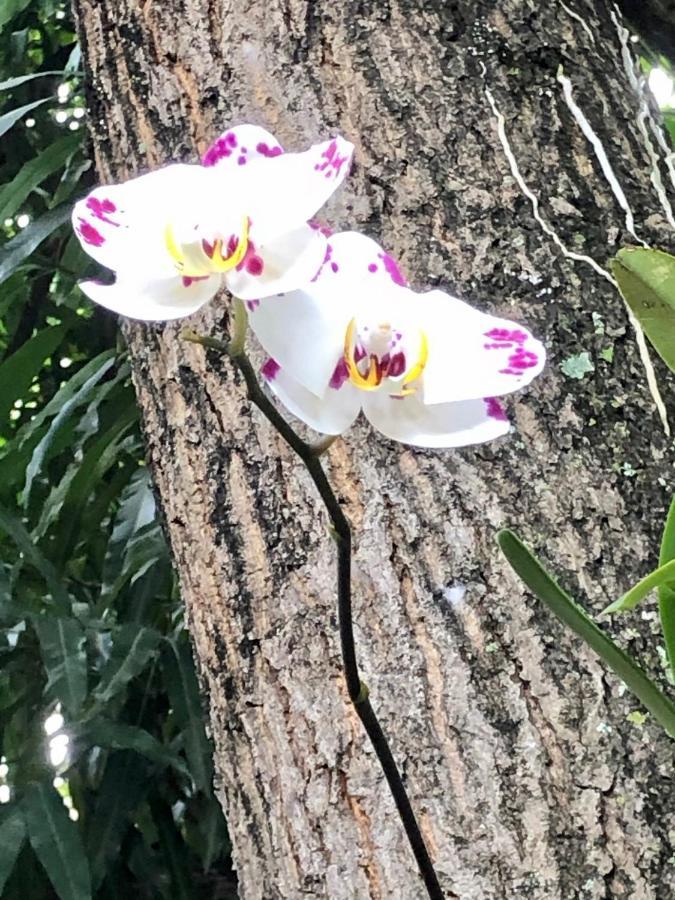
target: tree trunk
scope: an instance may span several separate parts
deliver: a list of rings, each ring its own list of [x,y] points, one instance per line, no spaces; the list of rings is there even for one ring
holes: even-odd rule
[[[456,451],[420,451],[391,443],[361,422],[329,450],[325,463],[355,529],[354,602],[359,656],[372,698],[402,770],[443,884],[467,900],[667,897],[675,892],[672,743],[649,720],[643,727],[626,719],[639,706],[614,678],[523,589],[498,555],[494,531],[507,523],[518,529],[596,613],[653,564],[672,484],[672,445],[658,416],[624,305],[607,277],[608,260],[622,244],[646,241],[667,248],[672,239],[673,168],[664,164],[665,145],[634,77],[630,46],[616,9],[602,0],[570,0],[556,4],[523,0],[404,0],[317,2],[310,0],[75,0],[90,80],[91,128],[100,178],[118,180],[173,159],[193,160],[229,124],[249,120],[267,126],[288,149],[299,149],[338,130],[357,145],[354,173],[327,213],[333,227],[364,229],[400,258],[415,287],[441,286],[490,311],[528,323],[551,350],[547,373],[510,405],[517,432],[493,444]],[[209,707],[219,791],[228,819],[243,900],[287,898],[420,898],[423,889],[382,775],[346,698],[336,633],[334,551],[319,500],[302,467],[248,401],[229,363],[179,339],[182,323],[152,326],[126,325],[152,470],[164,513]],[[648,604],[644,612],[610,624],[658,676],[656,614]],[[226,334],[228,298],[224,295],[189,323],[203,333]],[[596,371],[571,379],[561,364],[587,351]]]

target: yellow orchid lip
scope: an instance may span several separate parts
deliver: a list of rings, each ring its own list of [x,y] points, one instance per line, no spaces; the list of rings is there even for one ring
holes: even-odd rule
[[[362,390],[369,391],[377,390],[388,373],[388,365],[383,365],[378,356],[372,352],[369,356],[368,367],[364,374],[360,371],[356,357],[356,345],[357,321],[353,317],[346,328],[344,343],[344,358],[351,383]],[[428,360],[428,339],[424,332],[420,330],[420,349],[417,359],[404,375],[401,385],[401,391],[392,396],[404,397],[416,392],[417,388],[411,386],[414,382],[423,372]]]
[[[198,278],[219,272],[226,272],[231,270],[241,263],[245,256],[249,245],[249,220],[247,216],[242,220],[242,227],[235,248],[229,256],[223,256],[223,239],[218,239],[214,242],[212,252],[208,254],[201,243],[198,247],[191,246],[189,249],[176,242],[172,224],[167,224],[164,231],[164,237],[166,249],[174,261],[180,276],[192,278]]]

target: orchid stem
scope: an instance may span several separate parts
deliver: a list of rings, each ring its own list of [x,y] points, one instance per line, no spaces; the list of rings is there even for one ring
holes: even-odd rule
[[[186,330],[180,335],[187,340],[228,355],[243,377],[246,385],[249,399],[263,414],[305,465],[325,506],[332,525],[331,533],[337,548],[337,590],[339,629],[343,667],[348,694],[370,740],[389,786],[430,900],[459,900],[453,892],[444,895],[389,744],[370,702],[368,687],[361,679],[357,663],[353,626],[351,594],[351,527],[329,482],[319,457],[334,441],[336,437],[312,444],[305,442],[286,421],[263,391],[253,367],[245,351],[246,314],[243,303],[237,301],[235,305],[232,339],[227,343]]]

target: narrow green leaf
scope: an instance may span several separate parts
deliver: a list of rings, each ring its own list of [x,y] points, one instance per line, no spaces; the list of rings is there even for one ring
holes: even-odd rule
[[[28,112],[49,101],[52,98],[46,97],[29,103],[11,110],[0,116],[0,138],[17,122]]]
[[[619,286],[621,293],[656,350],[671,370],[675,372],[675,257],[661,251],[644,248],[634,248],[620,250],[610,266]]]
[[[106,703],[119,692],[124,689],[130,680],[140,674],[156,650],[161,636],[155,629],[139,627],[132,623],[120,626],[113,634],[113,642],[111,656],[101,674],[100,681],[94,692],[94,696],[100,704]]]
[[[3,808],[0,807],[0,896],[8,879],[11,874],[25,838],[25,824],[19,808],[12,803]]]
[[[675,582],[675,560],[671,560],[663,566],[661,566],[642,579],[622,596],[604,609],[602,615],[621,611],[622,612],[632,609],[655,589],[663,585],[668,585]]]
[[[43,576],[58,609],[60,613],[67,614],[70,610],[70,599],[67,591],[61,582],[51,562],[42,554],[25,528],[20,519],[0,506],[0,528],[15,544],[17,548],[23,555],[23,560],[29,563]]]
[[[89,402],[96,387],[113,366],[115,362],[114,358],[108,358],[100,365],[80,388],[62,406],[44,435],[36,446],[26,471],[26,479],[22,499],[22,503],[25,508],[28,504],[33,481],[40,471],[52,445],[63,426],[68,421],[74,410]]]
[[[675,588],[669,585],[662,585],[658,590],[660,619],[666,648],[666,652],[671,672],[675,678]],[[662,567],[675,559],[675,496],[671,502],[664,530],[660,551],[659,563]]]
[[[34,378],[43,366],[44,362],[62,341],[67,330],[65,325],[42,329],[0,365],[0,433],[6,433],[8,415],[16,399],[24,399]]]
[[[0,91],[4,91],[11,90],[20,85],[30,80],[43,77],[63,74],[63,70],[53,70],[49,71],[39,72],[13,77],[0,82]],[[0,13],[0,25],[2,18],[2,13]]]
[[[89,866],[78,828],[70,818],[60,796],[49,782],[31,785],[27,790],[23,802],[23,808],[29,841],[37,857],[44,868],[60,900],[91,900],[92,894]]]
[[[75,618],[61,618],[47,615],[34,617],[33,624],[38,636],[43,661],[48,678],[46,689],[49,695],[59,700],[71,715],[77,715],[87,694],[87,662],[85,648],[85,636],[82,628]]]
[[[105,875],[107,863],[118,855],[120,846],[126,832],[131,825],[130,817],[136,809],[151,785],[148,767],[133,752],[116,752],[111,755],[106,766],[102,781],[96,793],[96,799],[86,837],[88,854],[95,886],[99,885]]]
[[[499,532],[497,539],[500,547],[511,566],[531,591],[566,625],[586,642],[614,672],[643,704],[671,737],[675,738],[675,704],[663,694],[632,658],[621,649],[592,621],[581,607],[564,592],[523,543],[510,531],[506,529]]]
[[[154,520],[155,512],[155,503],[147,468],[139,468],[122,494],[112,533],[109,539],[103,566],[101,593],[105,594],[111,591],[115,580],[119,577],[125,550],[132,538],[143,528]]]
[[[185,846],[175,824],[170,807],[156,796],[152,796],[150,802],[151,811],[158,832],[160,848],[168,870],[171,876],[172,886],[171,895],[174,900],[192,900],[193,896],[192,885],[193,879],[186,859]]]
[[[98,718],[85,723],[78,732],[78,737],[82,740],[107,749],[122,750],[131,750],[143,756],[152,762],[161,766],[169,766],[184,775],[189,775],[189,771],[183,761],[179,756],[144,729],[121,722],[102,718]]]
[[[205,731],[202,709],[202,703],[190,647],[187,641],[166,640],[163,644],[161,656],[165,682],[176,721],[182,732],[185,752],[189,761],[191,774],[197,788],[207,793],[212,790],[213,767],[210,747]]]
[[[63,203],[43,215],[31,223],[0,249],[0,285],[28,258],[41,243],[61,225],[69,219],[72,206],[72,203]]]
[[[0,221],[12,216],[20,209],[21,205],[36,187],[40,185],[46,178],[63,167],[81,142],[80,135],[71,133],[49,145],[42,153],[24,164],[12,181],[0,187]]]

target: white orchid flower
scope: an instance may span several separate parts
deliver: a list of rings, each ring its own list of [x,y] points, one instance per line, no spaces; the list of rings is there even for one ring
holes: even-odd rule
[[[262,371],[271,388],[294,415],[319,432],[338,435],[347,429],[362,410],[371,424],[389,438],[422,447],[455,447],[487,441],[506,433],[511,426],[497,398],[529,383],[542,369],[546,358],[543,346],[523,326],[479,311],[439,290],[418,294],[408,289],[394,261],[373,240],[352,231],[330,237],[325,265],[312,283],[285,296],[264,299],[252,310],[249,322],[270,358]]]
[[[92,300],[122,315],[141,320],[164,320],[184,317],[196,311],[224,285],[233,295],[248,301],[296,289],[315,275],[326,255],[326,237],[320,229],[307,223],[346,177],[354,147],[339,136],[301,153],[285,153],[270,133],[255,125],[240,125],[223,134],[205,154],[202,165],[173,164],[121,184],[98,187],[73,208],[73,226],[87,254],[116,273],[116,282],[110,286],[91,280],[79,285]]]

